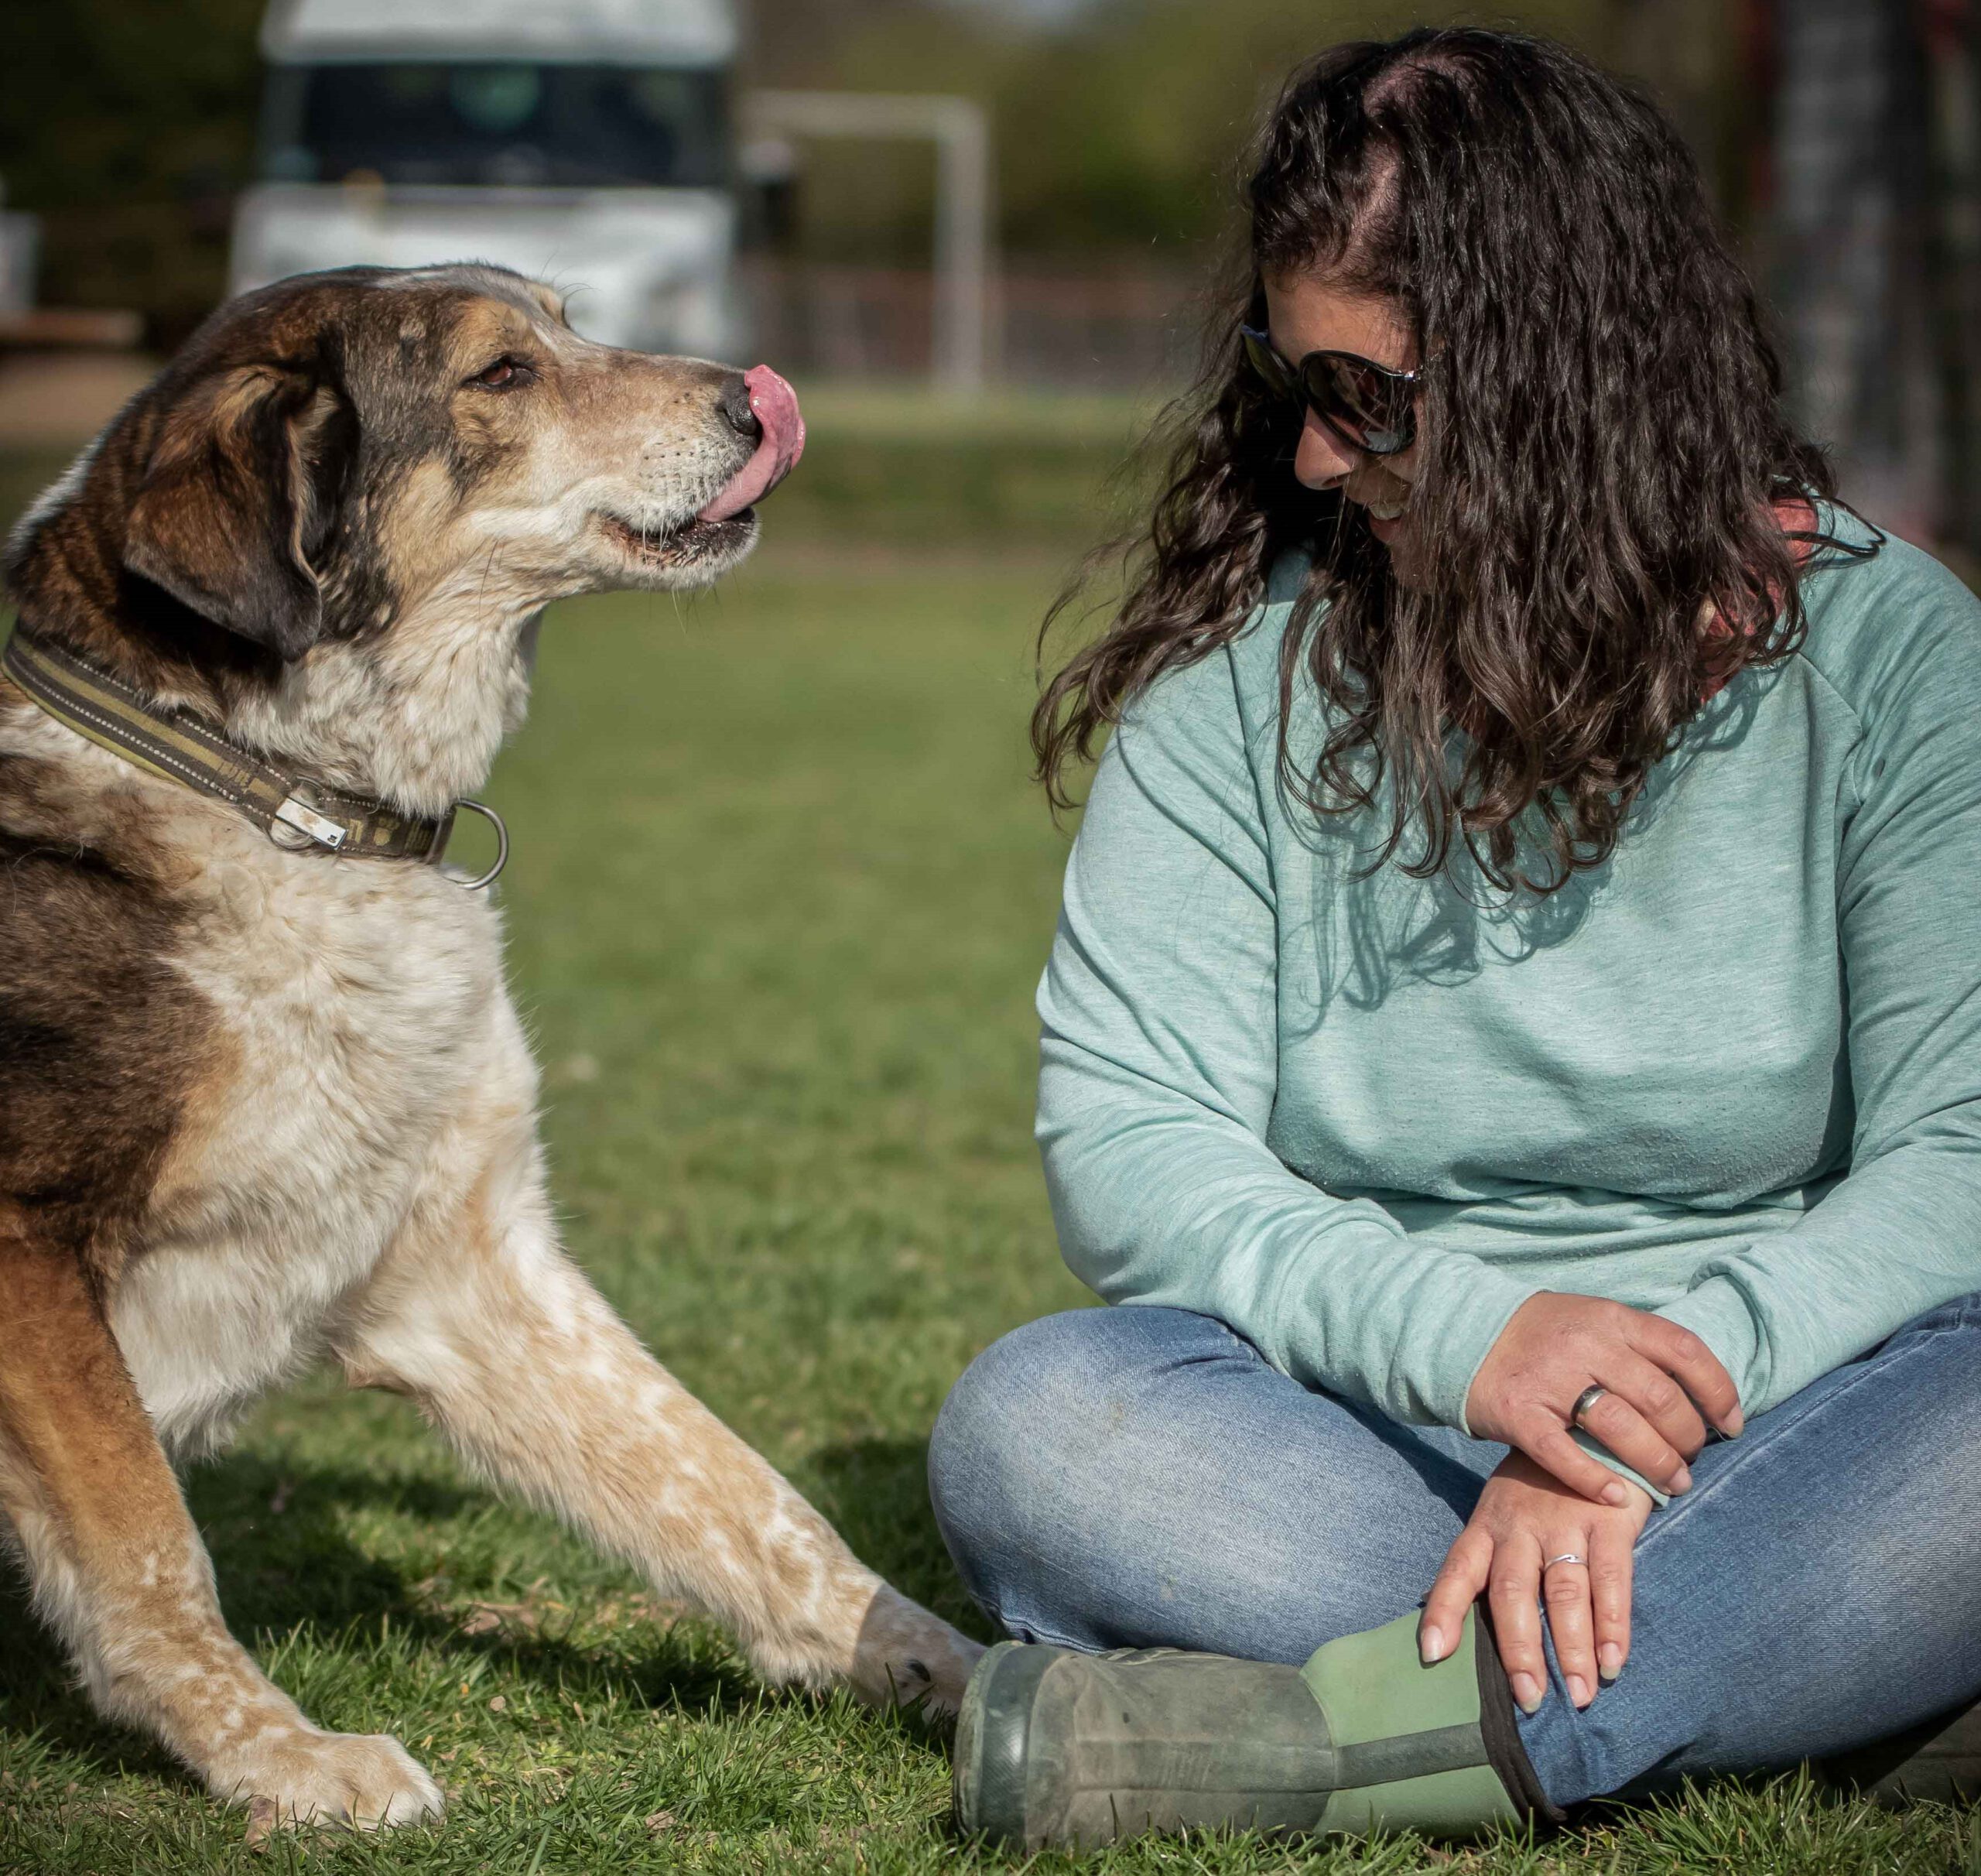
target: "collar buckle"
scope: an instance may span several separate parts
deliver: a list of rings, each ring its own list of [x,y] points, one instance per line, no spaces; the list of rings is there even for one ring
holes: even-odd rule
[[[275,810],[269,831],[270,840],[286,851],[296,851],[312,843],[335,852],[343,850],[348,834],[345,825],[319,812],[310,797],[315,793],[306,783],[296,787]],[[302,840],[284,837],[276,831],[279,826],[301,834]]]

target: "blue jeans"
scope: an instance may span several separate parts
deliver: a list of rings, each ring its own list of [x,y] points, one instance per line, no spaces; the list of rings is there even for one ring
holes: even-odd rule
[[[956,1384],[936,1425],[929,1463],[936,1515],[963,1581],[1011,1635],[1090,1649],[1158,1645],[1295,1662],[1333,1638],[1383,1624],[1418,1607],[1505,1447],[1441,1428],[1408,1426],[1288,1379],[1218,1320],[1165,1307],[1131,1306],[1079,1310],[1032,1323],[987,1349]],[[1668,1789],[1685,1775],[1769,1770],[1881,1738],[1981,1697],[1981,1292],[1935,1309],[1696,1457],[1692,1489],[1653,1514],[1636,1547],[1630,1652],[1620,1676],[1579,1712],[1568,1697],[1551,1643],[1548,1695],[1519,1731],[1542,1788],[1557,1805]]]

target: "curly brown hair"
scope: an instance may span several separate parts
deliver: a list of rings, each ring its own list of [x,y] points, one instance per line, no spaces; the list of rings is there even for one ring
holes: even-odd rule
[[[1444,868],[1456,836],[1494,885],[1546,892],[1610,856],[1644,779],[1713,690],[1740,669],[1787,657],[1805,631],[1799,577],[1811,553],[1863,553],[1822,529],[1806,498],[1835,499],[1830,467],[1781,413],[1781,371],[1750,286],[1717,228],[1696,163],[1649,98],[1557,44],[1484,29],[1420,29],[1393,41],[1336,46],[1294,73],[1259,138],[1248,187],[1251,248],[1242,284],[1214,314],[1198,379],[1157,429],[1165,484],[1147,526],[1124,542],[1127,590],[1107,629],[1046,683],[1032,724],[1040,778],[1063,806],[1066,767],[1162,673],[1201,659],[1242,631],[1281,553],[1304,549],[1311,565],[1281,649],[1280,762],[1289,796],[1321,814],[1373,807],[1390,775],[1390,827],[1371,866],[1397,858],[1419,876]],[[1357,505],[1298,484],[1289,470],[1301,416],[1262,394],[1245,368],[1237,324],[1264,325],[1265,274],[1317,276],[1342,289],[1394,297],[1436,361],[1422,392],[1423,459],[1411,496],[1425,577],[1402,587]],[[1302,666],[1329,707],[1326,738],[1310,773],[1292,772],[1285,730]],[[1109,554],[1105,549],[1049,614],[1040,641]]]

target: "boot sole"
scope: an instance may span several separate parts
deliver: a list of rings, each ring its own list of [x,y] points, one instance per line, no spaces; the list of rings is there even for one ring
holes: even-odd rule
[[[980,1835],[1004,1847],[1025,1848],[1029,1731],[1042,1679],[1064,1652],[1052,1647],[1008,1642],[998,1644],[980,1662],[967,1687],[957,1720],[952,1800],[956,1828],[966,1835]]]

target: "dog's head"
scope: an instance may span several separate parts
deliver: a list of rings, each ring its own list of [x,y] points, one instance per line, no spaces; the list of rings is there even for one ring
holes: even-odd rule
[[[578,337],[550,289],[498,268],[465,265],[400,272],[358,268],[287,280],[224,306],[112,427],[70,485],[26,523],[9,557],[19,597],[33,604],[34,538],[56,509],[78,504],[109,535],[121,566],[231,632],[293,659],[322,640],[379,628],[467,573],[488,594],[532,604],[585,590],[699,585],[736,564],[757,535],[750,504],[791,467],[803,436],[794,398],[775,375],[614,350]]]
[[[591,590],[699,587],[735,566],[755,543],[754,502],[791,468],[804,435],[795,397],[775,373],[614,350],[579,337],[549,289],[494,266],[460,265],[403,271],[356,268],[286,280],[224,306],[23,521],[8,547],[5,572],[24,613],[156,690],[223,709],[282,700],[275,715],[363,707],[361,692],[405,691],[416,673],[445,666],[459,677],[514,662],[526,620],[549,601]],[[293,742],[261,707],[258,732]]]

